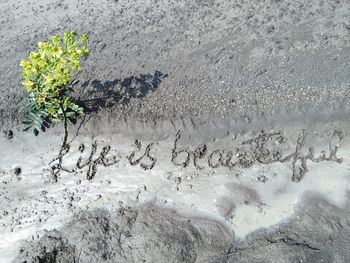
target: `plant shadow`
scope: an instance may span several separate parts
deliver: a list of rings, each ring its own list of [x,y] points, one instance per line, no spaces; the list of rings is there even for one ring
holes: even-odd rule
[[[78,98],[75,102],[84,108],[86,113],[96,112],[102,109],[111,108],[116,105],[126,105],[133,99],[142,99],[150,92],[155,91],[159,86],[163,79],[167,77],[168,75],[156,70],[154,74],[142,74],[138,76],[133,76],[123,79],[114,79],[116,80],[102,82],[96,79],[84,82],[81,86],[83,92],[85,88],[90,87],[89,92],[89,99],[82,99]]]

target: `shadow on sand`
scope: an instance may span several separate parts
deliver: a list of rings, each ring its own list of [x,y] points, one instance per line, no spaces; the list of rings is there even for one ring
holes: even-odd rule
[[[139,76],[133,76],[123,79],[118,79],[102,82],[96,79],[84,82],[81,86],[82,89],[89,87],[89,99],[78,99],[76,102],[84,108],[87,113],[92,112],[96,112],[104,108],[111,108],[116,105],[126,105],[133,99],[143,99],[148,93],[156,90],[163,79],[168,75],[156,70],[154,74],[143,74]]]
[[[75,135],[70,141],[70,144],[78,135],[80,130],[85,123],[88,122],[91,117],[91,113],[98,112],[102,109],[112,108],[117,105],[126,105],[133,99],[142,99],[150,92],[155,91],[159,86],[163,79],[167,77],[168,75],[156,70],[153,74],[142,74],[138,76],[133,76],[123,79],[117,79],[103,82],[96,79],[83,82],[77,91],[78,97],[75,101],[77,104],[84,108],[84,113],[82,117],[77,120],[72,120],[73,123],[78,125]],[[85,89],[89,89],[87,94]]]

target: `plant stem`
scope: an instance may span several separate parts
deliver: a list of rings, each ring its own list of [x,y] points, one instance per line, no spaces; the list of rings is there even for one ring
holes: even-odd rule
[[[61,148],[64,149],[66,146],[68,135],[67,122],[67,118],[66,113],[64,109],[63,105],[60,105],[64,118],[63,120],[64,126],[64,135],[62,144]]]

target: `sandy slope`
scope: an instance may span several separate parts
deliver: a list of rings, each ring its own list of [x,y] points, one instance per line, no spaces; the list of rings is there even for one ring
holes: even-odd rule
[[[350,232],[349,199],[349,127],[347,115],[350,109],[350,1],[288,1],[270,0],[252,1],[196,0],[138,1],[111,0],[83,1],[10,1],[0,0],[1,15],[0,20],[0,123],[4,136],[0,142],[0,236],[0,262],[9,262],[17,256],[16,262],[39,262],[38,257],[49,262],[347,262]],[[36,138],[20,132],[20,122],[25,111],[19,63],[37,43],[50,36],[71,29],[91,36],[91,54],[78,77],[81,81],[74,97],[90,111],[71,130],[71,149],[57,160],[61,128],[56,127]],[[29,241],[18,253],[23,240]],[[9,128],[14,132],[14,137],[9,136]]]

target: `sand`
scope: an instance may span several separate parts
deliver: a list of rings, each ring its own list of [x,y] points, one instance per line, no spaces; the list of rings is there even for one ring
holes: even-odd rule
[[[0,262],[169,262],[348,262],[350,245],[349,166],[349,126],[350,46],[349,1],[189,1],[64,1],[59,3],[48,1],[0,2],[2,12],[0,35],[0,122],[3,135],[0,142]],[[54,127],[36,137],[21,131],[24,112],[25,94],[22,87],[19,63],[38,42],[70,29],[89,34],[91,54],[83,63],[83,69],[76,77],[81,81],[73,97],[86,108],[86,114],[70,125],[69,150],[60,154],[61,125]]]

